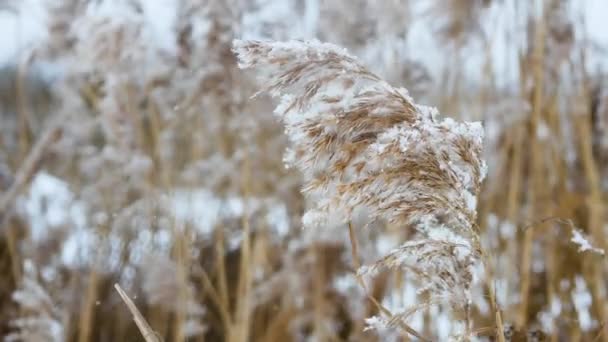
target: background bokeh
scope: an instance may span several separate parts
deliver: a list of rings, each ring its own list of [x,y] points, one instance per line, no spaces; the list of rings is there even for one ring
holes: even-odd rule
[[[302,229],[301,217],[308,204],[300,193],[301,175],[283,165],[287,139],[273,112],[273,102],[263,95],[251,98],[260,87],[253,74],[239,70],[231,49],[233,39],[317,39],[341,45],[389,83],[407,88],[418,103],[436,106],[443,115],[469,121],[482,120],[485,130],[484,152],[489,171],[478,204],[478,221],[485,250],[489,251],[494,293],[482,288],[474,296],[474,321],[480,340],[494,340],[496,319],[488,298],[495,296],[505,324],[505,336],[513,341],[608,341],[607,264],[605,257],[597,250],[581,250],[572,238],[578,230],[596,249],[608,248],[608,23],[608,2],[601,0],[129,0],[0,0],[0,199],[0,335],[8,341],[133,341],[142,339],[127,309],[112,286],[119,282],[163,341],[399,341],[407,338],[398,329],[365,330],[367,318],[378,314],[355,278],[348,229],[338,224]],[[362,263],[370,264],[411,237],[410,228],[355,218]],[[391,310],[409,309],[425,301],[406,272],[386,272],[368,281],[371,294]],[[457,328],[458,318],[439,305],[412,313],[408,324],[433,340],[446,341]]]

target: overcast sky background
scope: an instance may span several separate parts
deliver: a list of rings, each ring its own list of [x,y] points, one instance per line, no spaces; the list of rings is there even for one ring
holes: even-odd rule
[[[45,38],[46,20],[41,0],[21,0],[18,14],[5,11],[0,12],[0,65],[17,60],[21,51]],[[408,53],[411,57],[424,63],[434,76],[438,76],[442,65],[449,63],[443,49],[432,36],[430,21],[432,17],[414,21],[410,29],[408,45]],[[584,16],[588,36],[599,47],[608,50],[608,0],[576,0],[572,2],[574,14],[579,13]],[[170,33],[173,23],[173,10],[176,0],[148,0],[143,2],[145,9],[145,13],[157,36],[154,42],[170,48],[172,43]],[[499,77],[498,82],[504,84],[516,81],[517,73],[504,70],[516,70],[517,59],[508,57],[506,49],[510,48],[502,34],[497,34],[492,37],[492,46],[496,73]],[[499,8],[491,8],[484,17],[487,32],[499,32],[514,23],[507,22],[511,16],[505,16],[505,6]],[[465,74],[471,79],[476,79],[476,75],[481,73],[481,65],[483,61],[483,49],[478,44],[466,50]],[[608,59],[606,55],[592,54],[588,60],[590,70],[595,70],[598,65],[608,70]],[[271,10],[271,15],[280,15],[283,8]],[[426,5],[427,1],[412,2],[419,7]],[[305,26],[309,18],[299,18],[300,24]],[[507,4],[519,1],[530,1],[528,0],[502,0]],[[286,1],[275,1],[279,7]],[[246,38],[260,38],[247,36],[248,32],[243,32]],[[312,4],[320,0],[307,0]],[[313,38],[300,36],[295,38]]]

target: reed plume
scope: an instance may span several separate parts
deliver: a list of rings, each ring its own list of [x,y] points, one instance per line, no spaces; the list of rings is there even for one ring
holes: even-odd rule
[[[403,268],[414,271],[432,296],[428,303],[447,303],[456,310],[469,313],[471,301],[471,287],[476,281],[481,256],[478,235],[475,228],[477,196],[487,168],[481,158],[483,129],[480,123],[458,122],[450,118],[441,119],[436,109],[416,104],[404,88],[395,88],[371,72],[343,49],[330,44],[315,41],[265,42],[236,40],[233,47],[242,69],[256,69],[266,87],[261,90],[281,99],[275,113],[284,124],[292,147],[286,155],[286,163],[302,172],[304,183],[303,192],[316,203],[303,217],[304,226],[327,224],[329,218],[347,223],[356,211],[365,210],[370,220],[382,220],[416,232],[416,239],[407,242],[374,264],[359,269],[360,274],[372,273],[383,268]]]

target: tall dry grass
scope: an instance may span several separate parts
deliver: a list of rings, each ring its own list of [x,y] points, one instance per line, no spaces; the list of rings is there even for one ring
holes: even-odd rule
[[[545,0],[537,3],[512,1],[430,1],[421,12],[417,1],[318,1],[318,8],[308,2],[282,1],[283,7],[251,1],[178,1],[168,50],[147,23],[145,6],[138,2],[113,3],[68,0],[49,4],[48,39],[26,52],[10,67],[0,70],[0,331],[6,340],[37,341],[129,341],[147,338],[171,341],[293,341],[444,340],[449,333],[468,339],[511,341],[608,341],[606,297],[606,231],[608,102],[605,71],[590,67],[603,53],[585,32],[585,19],[574,1]],[[296,76],[276,79],[270,88],[303,94],[298,113],[304,113],[323,84],[350,77],[375,89],[355,108],[336,101],[327,113],[343,112],[319,122],[288,121],[287,133],[272,114],[273,101],[263,95],[249,99],[262,85],[238,68],[231,41],[253,34],[266,39],[319,38],[348,48],[361,62],[338,60],[308,68],[298,52],[275,61],[275,73]],[[467,208],[466,200],[448,195],[451,184],[433,157],[406,164],[411,155],[399,153],[396,135],[381,134],[399,123],[408,130],[420,110],[406,95],[388,85],[374,86],[380,79],[408,88],[417,102],[437,105],[440,113],[455,113],[457,122],[482,120],[485,133],[483,158],[489,163],[486,181],[469,189],[478,197],[476,208]],[[442,245],[432,234],[419,241],[416,232],[420,213],[405,210],[404,203],[458,231],[480,272],[471,289],[469,273],[452,271],[463,259],[436,268],[438,258],[453,256],[455,236]],[[442,70],[428,70],[409,53],[411,30],[429,21],[442,50]],[[50,83],[39,77],[38,63],[59,65],[64,75]],[[329,217],[318,226],[301,229],[304,212],[316,208]],[[403,265],[406,254],[417,258],[404,269],[380,270],[374,262]],[[470,75],[467,60],[471,54],[482,56],[479,75]],[[292,145],[296,169],[286,169],[282,150]],[[444,160],[459,164],[477,145]],[[362,264],[379,271],[373,278],[356,273]],[[499,34],[507,43],[504,57],[495,54]],[[430,145],[452,152],[449,136]],[[508,27],[502,30],[492,24],[497,12]],[[306,199],[299,193],[302,186],[320,197]],[[378,155],[364,155],[372,143],[381,148]],[[258,58],[272,58],[262,44]],[[452,209],[470,213],[460,221]],[[417,292],[421,283],[430,285],[431,291]],[[350,94],[335,88],[335,99]],[[363,175],[383,178],[380,185]],[[368,211],[349,210],[363,205]]]

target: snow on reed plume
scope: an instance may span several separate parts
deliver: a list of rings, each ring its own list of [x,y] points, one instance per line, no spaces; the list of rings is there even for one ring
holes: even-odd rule
[[[12,299],[19,304],[21,316],[10,321],[10,325],[17,331],[11,333],[4,337],[3,341],[9,342],[16,341],[30,342],[39,341],[44,341],[57,342],[66,340],[64,323],[66,323],[67,313],[57,306],[52,296],[45,288],[39,279],[38,269],[31,260],[24,261],[24,276],[21,284],[17,290],[13,292]]]
[[[485,162],[481,159],[483,130],[480,123],[458,122],[450,118],[440,119],[436,109],[416,104],[405,89],[393,87],[369,71],[345,50],[331,44],[309,41],[269,42],[236,40],[233,45],[242,69],[256,69],[266,87],[261,90],[281,99],[275,113],[284,124],[292,146],[286,155],[286,164],[299,168],[304,178],[303,192],[316,203],[303,217],[304,226],[325,224],[328,218],[348,222],[356,209],[366,209],[371,220],[384,220],[416,231],[418,238],[407,242],[374,264],[360,268],[359,274],[374,273],[384,268],[405,268],[417,274],[431,297],[430,303],[446,303],[455,309],[468,314],[471,298],[470,289],[476,280],[475,271],[481,258],[477,232],[475,228],[477,195],[486,172]]]

